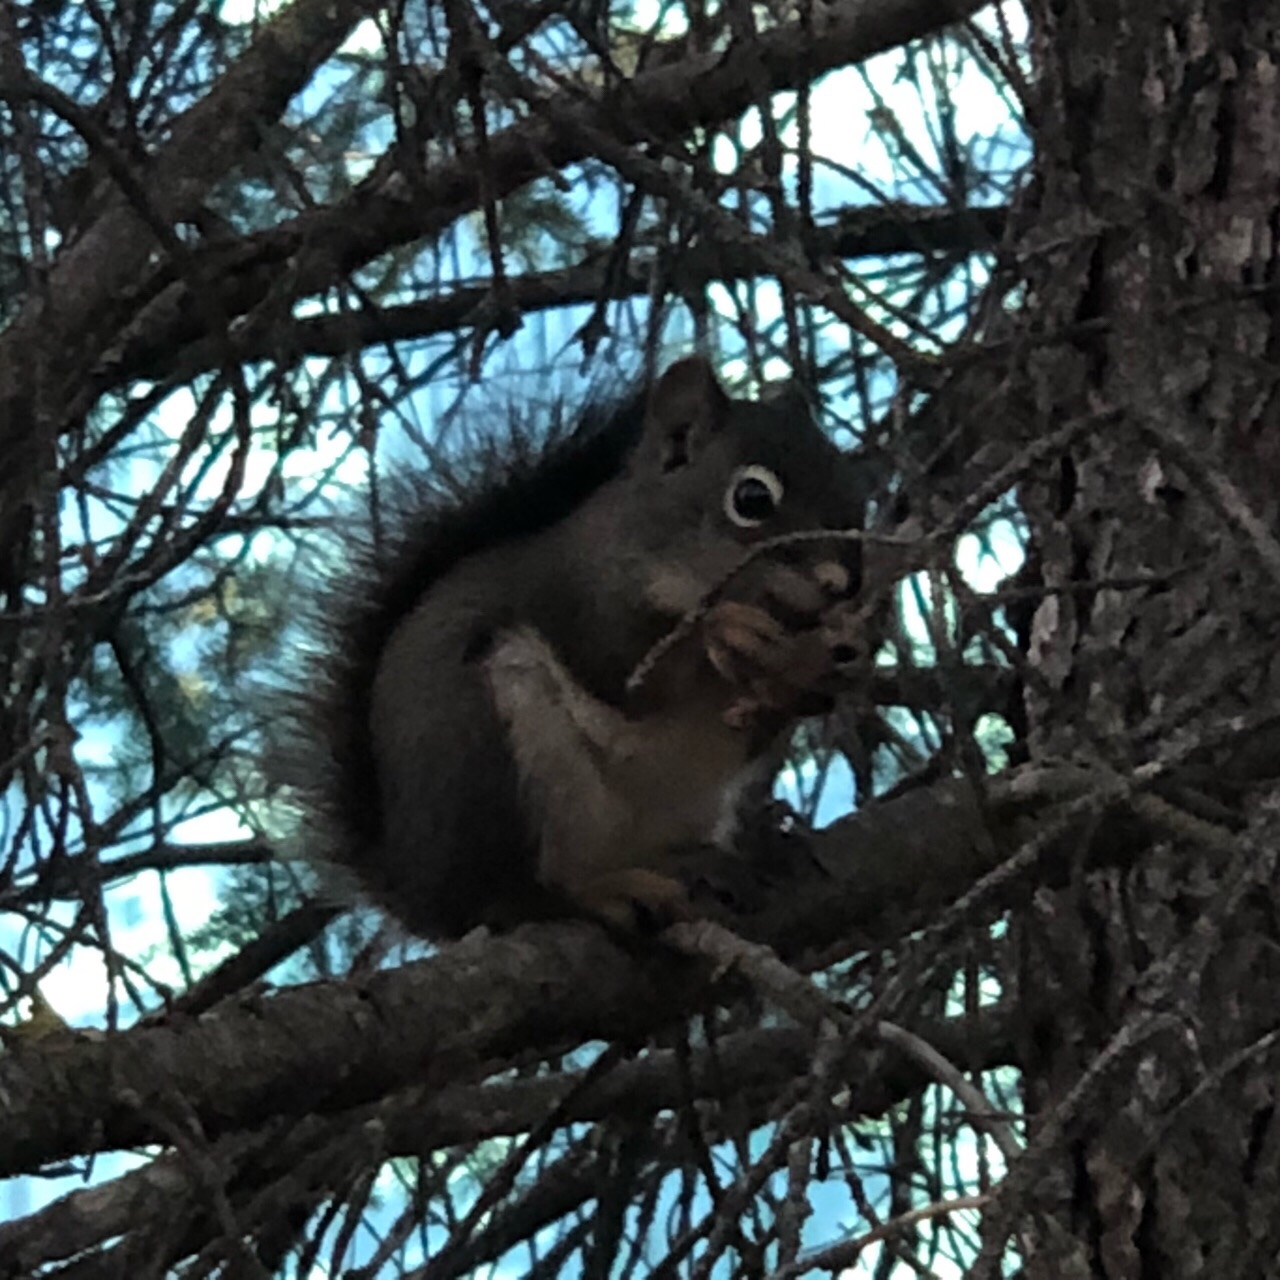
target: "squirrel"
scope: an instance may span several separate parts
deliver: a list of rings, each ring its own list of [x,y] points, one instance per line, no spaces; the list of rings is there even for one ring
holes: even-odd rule
[[[687,917],[691,908],[679,871],[687,851],[728,842],[736,797],[754,769],[800,717],[830,706],[823,685],[841,654],[828,620],[859,589],[857,539],[783,538],[777,550],[760,545],[781,535],[852,528],[860,523],[848,458],[821,432],[798,391],[754,401],[729,398],[706,360],[694,355],[673,363],[647,390],[529,457],[510,449],[451,496],[436,495],[406,521],[394,552],[354,568],[343,607],[328,605],[321,661],[305,669],[308,767],[294,772],[304,809],[329,846],[327,856],[353,871],[362,888],[411,931],[433,941],[549,915],[588,914],[627,928]]]

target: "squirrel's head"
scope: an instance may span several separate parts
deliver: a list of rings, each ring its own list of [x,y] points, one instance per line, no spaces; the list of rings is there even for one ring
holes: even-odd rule
[[[704,593],[718,586],[759,544],[785,539],[766,556],[813,569],[821,564],[824,577],[833,582],[843,577],[847,594],[855,594],[859,584],[859,543],[853,539],[785,540],[787,535],[860,528],[864,516],[851,463],[819,429],[801,392],[791,388],[757,401],[731,399],[723,390],[706,360],[691,356],[670,366],[650,390],[641,437],[628,463],[619,493],[629,542],[642,544],[666,568],[665,607],[674,613],[693,607]]]

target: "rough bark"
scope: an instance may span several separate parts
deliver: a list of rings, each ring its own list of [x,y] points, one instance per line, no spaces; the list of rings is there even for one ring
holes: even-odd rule
[[[735,1036],[714,1054],[700,1053],[684,1069],[673,1051],[661,1051],[621,1067],[606,1079],[589,1082],[581,1072],[548,1078],[408,1089],[346,1112],[283,1115],[258,1131],[233,1130],[212,1144],[211,1161],[227,1171],[229,1194],[242,1212],[263,1189],[282,1179],[300,1200],[313,1203],[330,1191],[334,1165],[374,1137],[383,1158],[421,1155],[457,1144],[528,1132],[559,1111],[567,1123],[630,1117],[649,1125],[695,1098],[735,1097],[740,1107],[764,1114],[770,1099],[809,1069],[816,1047],[814,1027],[761,1030]],[[97,1246],[141,1221],[160,1220],[177,1204],[203,1204],[198,1176],[181,1156],[173,1152],[104,1187],[88,1187],[19,1222],[0,1226],[0,1274],[19,1274]],[[887,1045],[849,1055],[849,1071],[860,1079],[859,1106],[876,1115],[929,1081],[919,1065]],[[991,1010],[980,1019],[950,1019],[921,1030],[931,1044],[950,1056],[969,1055],[980,1042],[984,1066],[1010,1061],[1009,1018]],[[596,1193],[593,1178],[574,1179],[536,1225],[553,1221]],[[424,965],[417,974],[402,971],[392,981],[411,985],[418,999],[428,1002],[441,976]],[[494,1257],[492,1241],[477,1253],[476,1262]]]
[[[708,966],[658,940],[617,945],[593,924],[528,925],[503,938],[479,933],[416,965],[376,973],[362,982],[318,983],[261,997],[230,998],[199,1019],[187,1005],[106,1039],[61,1034],[0,1057],[0,1089],[6,1120],[0,1177],[93,1150],[166,1142],[172,1126],[194,1123],[210,1139],[276,1120],[357,1109],[414,1084],[434,1091],[483,1078],[504,1057],[553,1054],[560,1048],[599,1038],[639,1044],[690,1013],[753,990],[809,1026],[834,1012],[807,982],[779,965],[784,987],[775,988],[736,954]],[[1121,866],[1160,818],[1096,770],[1061,768],[1010,775],[979,799],[968,780],[948,780],[869,807],[820,833],[794,838],[795,848],[771,848],[734,883],[716,887],[746,895],[743,910],[719,904],[721,918],[803,970],[836,944],[846,950],[893,947],[927,926],[919,953],[946,960],[948,940],[990,923],[1004,908],[1025,898],[1028,881],[1049,884],[1060,878],[1054,855],[1081,820],[1132,804],[1122,838],[1095,842],[1094,855]],[[986,1065],[1009,1060],[1004,1022],[996,1034],[970,1036],[969,1046]],[[897,1014],[889,995],[881,995],[880,1012]],[[853,1073],[877,1089],[875,1070]]]
[[[1162,585],[1052,594],[1037,609],[1030,632],[1029,740],[1033,758],[1083,761],[1130,777],[1265,714],[1276,700],[1280,550],[1275,537],[1280,485],[1275,288],[1280,213],[1280,102],[1276,38],[1280,5],[1178,0],[1077,0],[1033,6],[1039,95],[1038,164],[1029,332],[1076,335],[1041,347],[1024,364],[1044,429],[1088,408],[1108,413],[1107,426],[1080,437],[1022,491],[1041,574],[1050,587],[1154,574]],[[1088,872],[1077,865],[1068,890],[1039,894],[1017,933],[1015,987],[1026,1027],[1022,1052],[1032,1151],[988,1222],[987,1254],[993,1265],[1020,1197],[1039,1226],[1025,1270],[1030,1278],[1276,1275],[1279,1243],[1280,1135],[1275,1116],[1274,1052],[1277,921],[1273,883],[1277,789],[1234,784],[1213,771],[1211,751],[1197,785],[1196,815],[1184,795],[1159,839],[1141,838],[1130,867]]]
[[[526,926],[503,938],[477,934],[418,965],[376,974],[362,983],[313,984],[259,999],[229,1000],[201,1019],[182,1014],[102,1040],[59,1036],[0,1058],[0,1096],[5,1102],[6,1134],[0,1153],[0,1177],[80,1153],[166,1140],[166,1124],[194,1121],[207,1137],[250,1128],[271,1118],[333,1112],[366,1104],[413,1083],[436,1089],[477,1079],[504,1057],[547,1053],[596,1038],[637,1042],[729,993],[705,967],[656,943],[620,948],[594,925]],[[1017,840],[1019,811],[1040,803],[1045,787],[1026,797],[1006,795],[981,814],[964,786],[946,784],[932,797],[919,793],[849,820],[817,840],[808,893],[788,894],[787,911],[743,918],[738,923],[795,958],[853,934],[887,945],[1000,862]],[[1000,903],[995,896],[982,907],[988,919]]]

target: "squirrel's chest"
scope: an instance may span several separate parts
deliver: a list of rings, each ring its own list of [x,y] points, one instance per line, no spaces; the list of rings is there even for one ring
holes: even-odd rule
[[[616,771],[617,796],[633,827],[638,845],[655,848],[711,840],[736,796],[739,781],[749,763],[746,737],[711,716],[675,715],[651,718],[637,725],[634,752],[621,754]]]
[[[750,763],[743,736],[697,717],[653,717],[629,724],[615,740],[609,755],[595,759],[592,779],[561,793],[544,791],[540,799],[542,870],[552,881],[566,882],[636,866],[663,870],[691,846],[714,842],[728,829],[737,795]]]
[[[540,871],[552,881],[565,883],[619,868],[664,865],[673,848],[715,839],[752,755],[749,736],[724,724],[718,700],[695,698],[633,719],[585,693],[541,636],[527,629],[504,636],[485,664],[486,679],[516,763],[524,804],[541,845]]]

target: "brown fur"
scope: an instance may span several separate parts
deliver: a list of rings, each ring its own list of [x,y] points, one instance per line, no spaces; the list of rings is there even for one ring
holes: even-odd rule
[[[394,914],[426,937],[454,936],[487,919],[517,919],[569,898],[618,919],[615,906],[633,896],[671,908],[678,847],[715,839],[746,770],[800,709],[816,651],[815,624],[833,583],[856,586],[856,565],[831,568],[831,547],[796,552],[787,564],[766,560],[732,582],[730,603],[759,616],[715,614],[664,657],[638,694],[627,695],[627,677],[681,615],[727,579],[753,545],[775,533],[855,525],[858,515],[841,458],[793,398],[761,403],[729,401],[703,360],[672,365],[647,398],[628,405],[603,429],[574,437],[545,456],[423,515],[390,573],[377,578],[371,602],[340,616],[312,722],[317,757],[333,760],[310,785],[309,806],[339,828],[337,855]],[[776,513],[757,528],[741,528],[725,514],[725,492],[738,468],[752,463],[777,474],[786,486]]]

